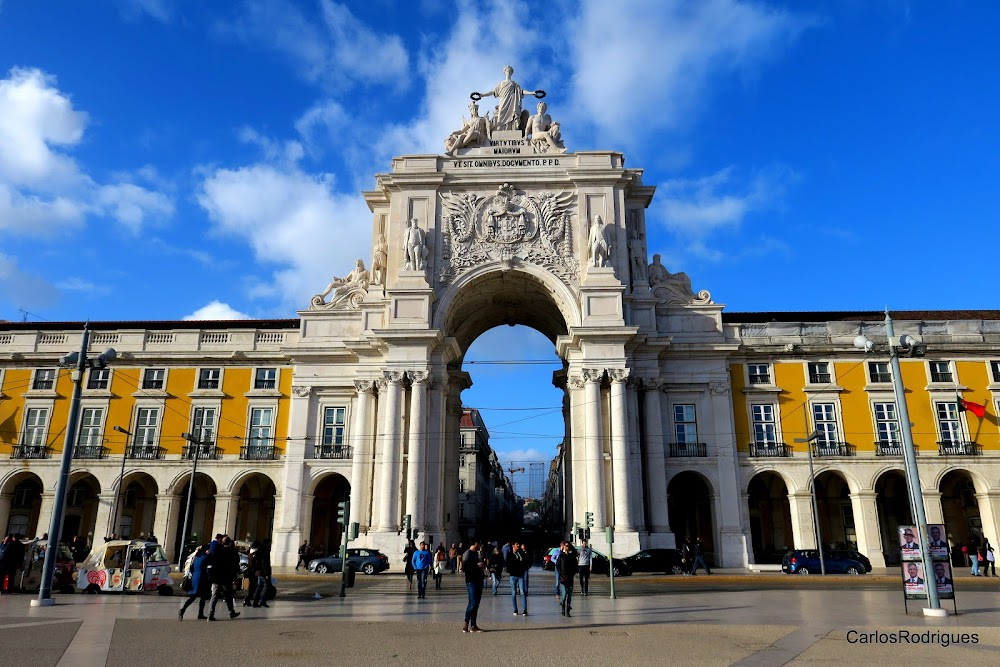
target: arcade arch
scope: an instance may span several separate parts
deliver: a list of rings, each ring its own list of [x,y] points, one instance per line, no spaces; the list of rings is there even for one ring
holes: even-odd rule
[[[942,477],[939,486],[944,524],[949,541],[954,546],[961,544],[969,546],[978,546],[983,540],[982,520],[975,485],[971,474],[965,470],[951,470]]]
[[[338,504],[349,499],[350,495],[350,483],[343,475],[336,473],[331,473],[322,477],[316,485],[312,495],[311,524],[308,539],[309,544],[314,546],[317,554],[324,555],[332,553],[335,547],[341,544],[343,529],[338,520],[337,512]]]
[[[152,476],[143,472],[137,472],[126,475],[119,490],[116,501],[120,506],[117,511],[117,525],[112,526],[112,533],[124,539],[146,537],[154,534],[154,523],[156,515],[158,487]]]
[[[827,470],[816,475],[815,479],[817,506],[822,544],[828,547],[839,548],[857,549],[858,541],[849,481],[839,471]]]
[[[898,525],[913,524],[913,515],[905,477],[901,470],[891,469],[881,474],[875,481],[876,506],[884,558],[887,566],[899,565],[900,559]]]
[[[33,473],[24,472],[11,477],[0,491],[0,512],[6,504],[9,509],[2,523],[5,529],[4,535],[11,534],[19,534],[29,537],[40,535],[42,531],[37,530],[42,501],[43,485],[41,479]]]
[[[754,563],[781,563],[781,556],[794,546],[791,516],[787,485],[781,475],[772,471],[765,471],[756,474],[750,481],[748,487],[748,503]]]
[[[679,548],[689,537],[693,543],[700,536],[707,557],[712,557],[715,549],[715,521],[713,503],[713,490],[710,481],[695,471],[682,471],[672,477],[667,486],[669,521]]]
[[[263,473],[254,473],[244,479],[235,493],[237,500],[236,519],[234,533],[235,539],[248,541],[271,539],[274,520],[276,488],[274,482]]]
[[[191,505],[191,518],[188,529],[189,542],[194,543],[208,543],[214,535],[212,531],[215,516],[217,487],[211,476],[198,472],[195,478],[194,489]],[[185,519],[188,509],[187,499],[190,482],[189,472],[182,486],[176,483],[173,488],[177,489],[172,500],[172,505],[179,507],[173,543],[174,547],[173,554],[179,554],[183,538]]]
[[[104,538],[103,528],[100,529],[101,535],[97,536],[97,517],[100,501],[101,486],[96,477],[89,473],[79,473],[70,477],[70,484],[66,499],[62,529],[61,540],[68,543],[76,536],[86,539],[87,544],[93,545],[95,537]]]

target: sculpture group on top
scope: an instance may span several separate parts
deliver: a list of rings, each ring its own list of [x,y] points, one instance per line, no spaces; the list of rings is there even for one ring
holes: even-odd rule
[[[342,278],[333,277],[325,290],[311,299],[310,310],[343,309],[358,309],[366,296],[371,280],[370,272],[365,268],[363,260],[359,258],[355,263],[355,268],[346,276]],[[330,301],[324,301],[329,294],[331,296]]]
[[[471,93],[470,118],[462,120],[462,127],[451,134],[445,141],[445,153],[453,157],[459,149],[489,147],[493,138],[509,139],[513,137],[527,141],[535,153],[564,153],[566,149],[562,142],[560,123],[553,121],[547,110],[546,103],[539,101],[536,107],[537,113],[532,115],[522,108],[524,96],[534,96],[540,100],[547,95],[544,90],[526,91],[512,78],[514,69],[508,65],[504,70],[505,78],[490,91]],[[485,97],[494,97],[498,100],[491,119],[488,111],[486,116],[480,116],[477,102]]]

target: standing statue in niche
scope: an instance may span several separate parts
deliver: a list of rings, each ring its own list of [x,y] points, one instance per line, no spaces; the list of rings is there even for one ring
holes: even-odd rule
[[[547,107],[546,102],[539,102],[537,106],[538,113],[530,117],[525,128],[525,137],[529,139],[536,152],[543,153],[549,152],[562,153],[566,150],[561,140],[560,123],[552,121],[551,116],[546,113]]]
[[[526,91],[516,82],[511,78],[514,71],[513,67],[509,65],[504,68],[505,79],[497,84],[492,90],[484,93],[474,92],[470,96],[475,102],[485,97],[494,97],[498,100],[491,124],[492,130],[521,130],[526,120],[522,115],[522,101],[525,96],[532,95],[539,99],[544,98],[546,94],[544,90]]]
[[[427,257],[428,251],[425,243],[426,239],[425,233],[418,225],[416,219],[410,219],[408,227],[404,235],[404,240],[403,247],[405,259],[404,270],[424,270],[424,261]]]
[[[373,253],[372,270],[372,281],[376,284],[385,285],[387,263],[387,254],[388,248],[384,234],[379,233]]]
[[[356,307],[363,300],[371,281],[370,273],[365,267],[362,259],[356,259],[355,269],[343,278],[334,277],[324,291],[312,298],[311,305],[313,309],[337,307],[346,301],[349,307]],[[330,302],[326,302],[325,298],[331,294]]]
[[[455,151],[462,148],[488,145],[489,139],[489,118],[478,116],[478,105],[473,101],[469,106],[471,117],[467,120],[463,118],[461,129],[454,132],[445,140],[445,153],[450,156],[454,155]]]
[[[611,231],[604,223],[600,215],[595,216],[595,224],[591,227],[589,235],[589,245],[591,257],[591,265],[595,267],[603,267],[610,264],[611,244]]]
[[[646,252],[645,245],[638,232],[638,230],[633,228],[631,232],[631,237],[629,241],[629,251],[633,282],[635,286],[647,282],[646,275],[647,266],[646,263]]]

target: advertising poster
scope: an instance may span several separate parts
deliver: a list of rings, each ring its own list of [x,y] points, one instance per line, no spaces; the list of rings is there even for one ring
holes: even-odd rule
[[[902,570],[905,596],[909,599],[923,599],[927,597],[927,593],[925,577],[922,563],[910,561],[902,563]]]
[[[911,525],[899,526],[899,540],[901,552],[901,559],[904,561],[921,560],[920,546],[917,537],[918,533],[915,526]]]
[[[935,585],[940,599],[954,599],[954,590],[951,567],[949,563],[942,561],[938,561],[933,564]]]
[[[949,561],[949,548],[944,524],[928,524],[928,542],[931,558],[936,561],[940,560]]]

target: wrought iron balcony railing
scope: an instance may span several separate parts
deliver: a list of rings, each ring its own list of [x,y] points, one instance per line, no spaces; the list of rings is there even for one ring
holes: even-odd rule
[[[845,442],[832,441],[820,442],[817,441],[812,443],[812,452],[814,457],[849,457],[855,455],[855,448],[851,445]]]
[[[769,458],[789,457],[790,453],[786,444],[779,442],[773,442],[763,443],[751,442],[749,445],[750,457]]]
[[[902,456],[902,442],[884,441],[876,441],[876,456]]]
[[[89,445],[78,445],[74,448],[73,457],[77,459],[103,459],[107,457],[109,450],[108,448],[100,445],[87,444]]]
[[[217,460],[222,458],[222,450],[214,443],[203,443],[200,447],[200,451],[197,455],[201,459]],[[182,459],[193,459],[195,455],[195,451],[199,446],[190,444],[183,448],[182,455]]]
[[[979,454],[979,449],[976,443],[967,441],[939,441],[939,456],[975,456]]]
[[[51,457],[51,448],[44,445],[22,444],[12,445],[11,459],[46,459]]]
[[[244,460],[273,460],[278,458],[278,453],[274,444],[264,441],[259,440],[252,441],[241,447],[240,458]]]
[[[706,443],[698,442],[674,442],[669,444],[669,453],[670,457],[707,457],[707,447]]]
[[[352,459],[352,447],[345,445],[331,445],[320,445],[315,448],[315,457],[321,459]]]
[[[162,447],[150,444],[131,444],[126,451],[126,457],[130,459],[155,460],[162,459],[164,451]]]

